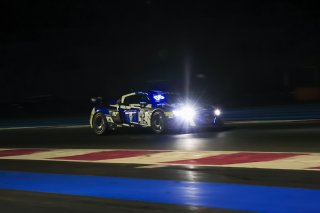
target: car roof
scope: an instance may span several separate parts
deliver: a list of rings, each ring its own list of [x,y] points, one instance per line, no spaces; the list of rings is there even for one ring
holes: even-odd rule
[[[150,95],[151,94],[156,94],[154,93],[159,94],[165,94],[170,92],[167,92],[159,90],[150,90],[148,91],[136,91],[129,93],[124,94],[123,96],[127,96],[137,94],[146,94]]]

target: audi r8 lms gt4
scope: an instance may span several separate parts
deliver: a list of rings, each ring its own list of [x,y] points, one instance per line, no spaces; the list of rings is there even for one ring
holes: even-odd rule
[[[91,127],[97,135],[102,135],[121,127],[138,127],[151,128],[156,133],[162,133],[170,129],[178,129],[204,127],[220,127],[224,124],[221,118],[221,110],[211,105],[200,105],[184,99],[176,93],[172,93],[154,90],[146,92],[135,92],[123,95],[118,101],[111,101],[107,104],[104,104],[101,98],[91,98],[95,105],[91,111],[90,122]]]

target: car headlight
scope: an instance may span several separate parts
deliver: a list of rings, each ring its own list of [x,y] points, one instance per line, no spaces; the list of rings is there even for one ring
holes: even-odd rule
[[[221,115],[221,110],[219,109],[215,109],[214,111],[214,115],[219,116]]]
[[[194,109],[188,106],[182,108],[181,109],[175,110],[173,112],[174,115],[180,117],[185,118],[183,119],[189,120],[193,119],[193,118],[195,115],[196,114]]]

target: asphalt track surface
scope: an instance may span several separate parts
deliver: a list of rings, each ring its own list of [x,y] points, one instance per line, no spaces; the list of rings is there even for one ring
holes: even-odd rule
[[[0,159],[0,202],[1,212],[19,212],[28,210],[30,212],[183,212],[235,212],[241,211],[258,212],[320,212],[320,171],[287,170],[277,169],[232,168],[215,166],[209,167],[186,165],[177,165],[158,167],[147,167],[143,165],[127,163],[117,164],[106,164],[90,162],[67,162]],[[45,128],[0,130],[0,149],[19,148],[85,149],[169,150],[174,151],[238,151],[261,152],[293,152],[320,153],[320,126],[316,124],[300,124],[254,125],[229,126],[221,131],[205,131],[182,133],[173,132],[163,135],[155,135],[146,130],[135,131],[131,130],[122,130],[117,133],[97,138],[88,127],[78,128]]]
[[[123,129],[110,135],[102,136],[95,136],[90,127],[72,128],[46,128],[24,129],[0,130],[0,148],[25,147],[32,148],[30,147],[67,148],[93,148],[124,149],[145,149],[168,150],[189,150],[193,151],[198,150],[244,151],[305,152],[320,152],[320,125],[317,123],[313,124],[298,124],[258,125],[251,125],[229,126],[220,131],[216,130],[211,131],[203,130],[186,133],[176,132],[172,132],[162,135],[156,135],[146,129],[141,130],[131,129]]]

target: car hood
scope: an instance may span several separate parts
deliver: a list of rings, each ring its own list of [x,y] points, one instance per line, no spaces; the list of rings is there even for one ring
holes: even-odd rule
[[[180,103],[175,103],[171,104],[163,104],[160,106],[166,110],[170,111],[180,109],[185,106],[186,106],[186,104]],[[215,109],[216,108],[212,105],[207,104],[205,105],[200,105],[192,106],[195,111],[200,112],[211,111]]]

